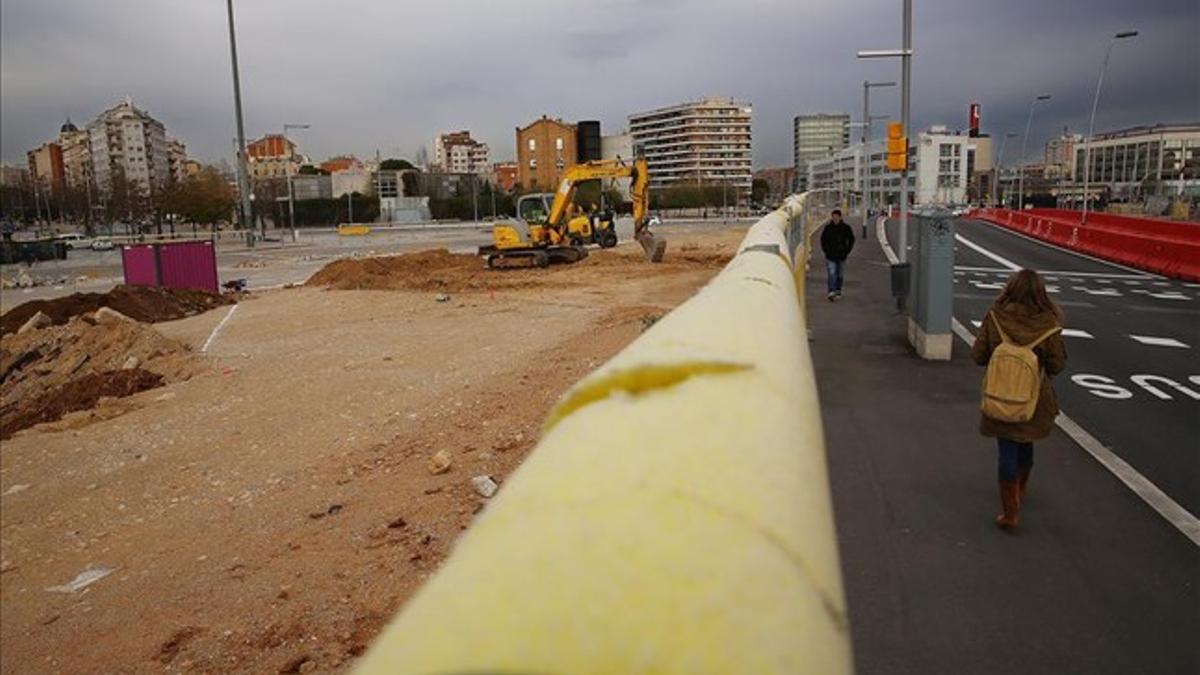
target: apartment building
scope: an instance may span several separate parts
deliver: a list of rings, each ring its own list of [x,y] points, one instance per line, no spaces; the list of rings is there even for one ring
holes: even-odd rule
[[[65,184],[70,188],[87,188],[91,178],[92,164],[89,133],[85,130],[80,130],[69,119],[61,126],[58,142],[61,149]]]
[[[796,115],[793,120],[793,157],[797,183],[795,187],[798,192],[807,188],[808,166],[810,161],[828,158],[848,147],[850,143],[850,117],[848,113],[816,113]]]
[[[57,192],[62,189],[65,183],[65,176],[61,146],[55,141],[49,141],[27,152],[27,159],[29,175],[35,186],[38,190]]]
[[[433,143],[434,153],[431,169],[437,173],[469,173],[485,176],[491,171],[489,146],[472,138],[468,129],[439,135],[435,138]]]
[[[516,128],[518,182],[522,188],[535,191],[551,191],[555,189],[565,169],[577,163],[577,135],[575,125],[544,116],[526,126]]]
[[[188,160],[186,146],[182,141],[174,138],[168,137],[167,142],[167,149],[168,171],[170,182],[181,182],[187,175],[187,162]]]
[[[118,176],[122,176],[128,185],[146,194],[165,186],[169,177],[168,148],[165,125],[135,106],[128,96],[118,104],[100,114],[87,128],[95,183],[101,194],[109,194]]]
[[[252,181],[276,179],[281,179],[297,173],[304,159],[297,151],[297,145],[282,134],[268,134],[247,144],[246,151],[248,175]]]
[[[630,115],[628,119],[633,153],[645,156],[649,165],[652,188],[663,188],[684,182],[707,183],[723,183],[748,196],[752,181],[752,147],[751,143],[752,105],[726,97],[709,97],[698,101],[693,101]]]
[[[492,181],[494,186],[498,189],[504,192],[511,192],[518,182],[518,166],[516,162],[507,162],[493,164],[493,176]]]

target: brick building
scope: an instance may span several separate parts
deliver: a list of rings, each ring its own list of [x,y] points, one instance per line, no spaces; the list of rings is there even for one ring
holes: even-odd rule
[[[574,125],[544,116],[524,127],[516,128],[518,182],[522,189],[534,191],[551,191],[555,189],[564,170],[577,162],[576,129]]]

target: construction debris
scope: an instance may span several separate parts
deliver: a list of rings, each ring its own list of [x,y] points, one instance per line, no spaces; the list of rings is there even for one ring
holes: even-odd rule
[[[481,496],[485,498],[491,498],[498,491],[498,484],[493,480],[491,476],[485,475],[476,476],[471,479],[472,484],[476,492]]]
[[[68,593],[74,593],[84,589],[114,572],[114,568],[100,567],[101,568],[88,569],[81,572],[71,581],[64,585],[48,587],[44,590],[51,592]]]
[[[215,307],[233,303],[232,297],[214,295],[201,290],[121,285],[106,293],[78,293],[50,300],[37,300],[24,303],[0,316],[0,336],[15,332],[39,311],[50,317],[54,325],[63,325],[73,317],[94,312],[102,308],[116,310],[111,314],[97,315],[97,320],[109,321],[124,318],[151,323],[175,320],[203,312]]]
[[[439,474],[447,472],[451,468],[452,460],[450,453],[443,449],[438,451],[429,461],[428,467],[431,474]]]
[[[39,311],[32,315],[18,330],[17,333],[20,334],[52,325],[52,319],[43,312]]]

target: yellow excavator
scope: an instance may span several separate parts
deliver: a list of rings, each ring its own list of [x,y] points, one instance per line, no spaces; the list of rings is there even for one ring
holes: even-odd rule
[[[479,249],[489,268],[523,265],[545,267],[553,263],[573,263],[587,257],[587,243],[596,243],[604,247],[616,246],[617,241],[615,227],[612,216],[579,215],[568,218],[576,188],[582,182],[600,179],[630,179],[630,193],[633,205],[634,237],[642,246],[650,262],[662,262],[667,242],[651,233],[649,214],[649,175],[646,159],[639,157],[631,165],[619,159],[584,162],[567,168],[556,192],[524,195],[518,200],[516,218],[493,223],[493,244]]]

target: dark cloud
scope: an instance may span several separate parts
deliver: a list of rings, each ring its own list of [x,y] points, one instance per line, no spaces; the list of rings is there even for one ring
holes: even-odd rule
[[[860,117],[862,79],[899,79],[899,63],[856,60],[856,50],[900,46],[900,0],[742,0],[617,0],[585,3],[449,0],[433,3],[300,0],[236,0],[247,130],[251,136],[278,130],[285,123],[311,123],[311,130],[296,133],[303,150],[319,157],[346,152],[410,155],[440,131],[465,128],[492,144],[497,159],[513,155],[513,128],[543,114],[573,119],[601,119],[607,132],[624,126],[626,114],[711,94],[730,95],[754,103],[755,164],[764,166],[790,163],[790,119],[797,112],[844,111]],[[981,102],[985,132],[1023,131],[1031,97],[1046,91],[1054,97],[1037,111],[1027,154],[1032,157],[1062,126],[1084,130],[1107,37],[1117,30],[1137,28],[1142,34],[1115,49],[1097,119],[1097,129],[1163,121],[1200,120],[1200,4],[1192,0],[1013,0],[924,0],[916,2],[913,124],[964,127],[968,102]],[[127,93],[158,117],[201,158],[211,160],[230,155],[234,130],[224,3],[139,0],[5,0],[0,5],[0,155],[7,162],[22,162],[25,150],[53,135],[64,116],[85,122]],[[873,91],[873,112],[898,115],[898,91]]]

